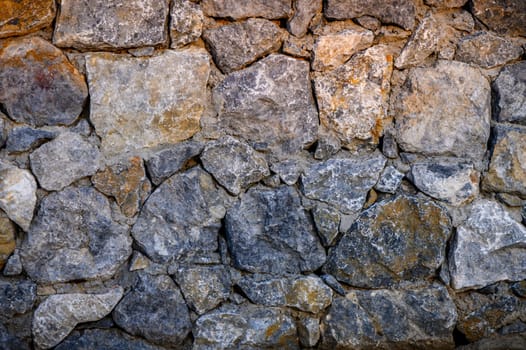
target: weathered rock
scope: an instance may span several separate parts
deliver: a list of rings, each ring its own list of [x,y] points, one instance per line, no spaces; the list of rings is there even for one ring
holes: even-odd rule
[[[426,161],[413,164],[411,170],[411,174],[414,185],[422,192],[434,198],[455,206],[467,204],[477,197],[479,192],[479,184],[480,174],[474,169],[473,165],[468,163],[448,159],[441,161]]]
[[[271,275],[259,274],[252,274],[244,276],[236,283],[250,301],[255,304],[266,306],[272,306],[277,307],[286,305],[286,296],[289,286],[289,281],[288,279]]]
[[[37,187],[35,179],[29,171],[22,169],[13,166],[13,167],[0,168],[0,207],[7,215],[11,219],[25,231],[29,229],[33,216],[34,209],[36,204],[36,191]]]
[[[314,85],[319,109],[320,121],[323,126],[336,133],[344,145],[351,143],[353,139],[368,140],[373,143],[377,144],[383,132],[383,123],[387,115],[390,87],[390,82],[393,65],[393,61],[390,48],[384,45],[378,45],[352,57],[346,64],[328,73],[319,73],[314,76]]]
[[[109,279],[127,259],[131,253],[131,245],[132,241],[127,232],[127,227],[116,223],[111,216],[111,210],[107,199],[101,194],[91,187],[68,187],[61,191],[50,194],[43,199],[27,236],[21,248],[21,256],[25,270],[33,280],[44,283],[53,282],[62,282],[83,279]]]
[[[290,35],[283,41],[282,52],[288,55],[295,57],[308,59],[310,60],[313,47],[314,43],[314,40],[312,35],[309,34],[301,38],[298,38],[294,36]]]
[[[242,22],[237,22],[210,29],[204,31],[203,37],[210,47],[216,64],[224,73],[229,73],[233,71],[238,70],[255,61],[259,58],[276,51],[281,47],[285,34],[277,25],[270,21],[263,19],[249,19]]]
[[[190,331],[191,325],[188,309],[182,295],[173,281],[166,275],[153,276],[146,274],[139,274],[133,290],[124,297],[115,309],[112,315],[117,325],[129,333],[142,337],[156,344],[165,344],[173,347],[179,345],[186,337]]]
[[[46,41],[38,37],[29,37],[27,38],[10,40],[0,45],[0,100],[10,118],[16,121],[38,126],[47,125],[70,124],[79,116],[88,93],[84,78],[69,62],[65,55],[58,49]]]
[[[323,4],[321,0],[295,0],[293,6],[294,4],[294,13],[287,23],[287,28],[290,33],[297,37],[303,37],[307,33],[310,22],[314,16],[322,11]]]
[[[389,165],[383,170],[378,181],[373,188],[381,192],[394,194],[396,192],[400,185],[404,176],[404,174],[399,171],[393,166]]]
[[[3,271],[3,275],[6,276],[17,276],[23,273],[23,267],[20,256],[19,251],[15,249],[13,253],[9,256],[9,258],[5,264],[4,270]],[[0,254],[0,259],[2,259],[1,255]]]
[[[138,157],[133,157],[126,160],[123,160],[99,172],[92,177],[92,181],[95,187],[104,194],[115,197],[115,198],[123,213],[129,217],[133,217],[138,211],[151,191],[151,185],[146,175],[142,159]]]
[[[453,349],[455,344],[452,335],[457,318],[455,306],[446,289],[442,285],[434,284],[427,288],[403,290],[378,290],[374,291],[358,290],[349,292],[345,298],[341,297],[335,298],[327,316],[323,320],[322,349],[405,349],[412,348],[439,349]]]
[[[471,67],[464,63],[452,61],[439,61],[434,68],[414,68],[409,71],[408,77],[403,86],[393,94],[392,106],[395,117],[396,137],[399,146],[405,151],[410,152],[421,153],[427,156],[436,155],[449,155],[476,160],[480,160],[484,155],[490,132],[490,88],[488,82],[477,69]]]
[[[226,133],[246,140],[257,150],[270,150],[277,156],[290,155],[310,145],[315,141],[318,127],[318,116],[310,87],[309,66],[307,62],[282,55],[273,54],[245,69],[231,74],[220,83],[213,91],[213,96],[218,112],[217,123]]]
[[[213,175],[215,179],[231,193],[237,195],[251,184],[259,181],[270,174],[267,163],[263,155],[257,153],[247,144],[228,136],[208,144],[201,155],[201,160],[204,168]]]
[[[57,350],[90,350],[94,349],[115,350],[121,350],[125,349],[130,350],[164,350],[166,349],[151,344],[142,339],[133,337],[117,329],[88,329],[81,332],[77,331],[72,332],[68,337],[55,348]]]
[[[122,55],[104,54],[91,54],[87,56],[86,64],[90,91],[90,118],[94,125],[97,133],[102,138],[102,150],[108,157],[131,151],[137,152],[163,144],[172,144],[190,137],[200,129],[199,121],[206,104],[206,86],[209,74],[209,57],[204,49],[193,49],[174,51],[168,50],[157,56],[145,58],[130,58]]]
[[[307,168],[301,178],[301,184],[303,194],[309,198],[327,203],[335,207],[343,213],[350,213],[359,211],[365,202],[368,191],[374,186],[378,179],[381,171],[382,171],[387,160],[378,152],[366,157],[345,158],[337,159],[330,159],[324,162],[317,163]]]
[[[340,213],[335,209],[329,206],[322,206],[318,205],[313,209],[312,214],[317,230],[323,245],[327,247],[328,246],[332,245],[337,236],[339,232],[340,220]]]
[[[386,24],[395,24],[409,30],[413,28],[415,21],[415,7],[413,1],[403,0],[328,0],[325,9],[325,14],[328,18],[337,19],[350,19],[367,15],[375,17]]]
[[[90,143],[83,137],[76,133],[68,132],[64,132],[53,140],[41,146],[30,155],[31,168],[37,179],[41,187],[49,191],[61,190],[75,181],[84,177],[93,175],[99,168],[101,160],[100,152],[98,148]]]
[[[467,1],[468,0],[424,0],[425,3],[434,7],[441,8],[458,8],[463,6]]]
[[[242,19],[252,17],[261,17],[271,19],[287,18],[291,12],[291,0],[208,0],[204,0],[200,2],[205,15],[212,17],[226,17],[236,19]]]
[[[483,186],[486,190],[514,194],[526,199],[526,128],[522,127],[510,127],[498,125],[493,128],[495,144],[493,150],[489,168],[487,173],[483,180]]]
[[[301,345],[308,348],[314,347],[318,342],[321,336],[320,332],[319,319],[310,317],[302,318],[298,324],[298,334]]]
[[[526,348],[526,334],[522,333],[523,334],[512,334],[482,339],[474,343],[471,343],[467,345],[458,347],[459,350],[521,350]]]
[[[504,67],[493,84],[493,88],[496,96],[496,117],[498,121],[505,122],[519,123],[526,126],[526,62],[523,61],[518,63]]]
[[[336,292],[341,295],[344,296],[346,295],[346,291],[343,287],[334,276],[328,274],[324,274],[320,277],[324,282]]]
[[[115,0],[111,1],[95,0],[62,0],[59,14],[57,18],[53,39],[54,44],[61,47],[73,47],[79,49],[107,49],[128,48],[144,46],[153,46],[167,43],[166,22],[168,14],[168,0]]]
[[[36,293],[37,287],[35,283],[28,279],[8,278],[0,278],[0,320],[12,318],[17,315],[24,314],[32,310],[34,304],[36,299]]]
[[[51,0],[36,1],[18,0],[7,0],[2,2],[2,11],[0,14],[0,38],[23,35],[47,26],[51,24],[55,16],[55,1]]]
[[[19,350],[30,350],[32,349],[28,342],[25,342],[21,339],[15,335],[10,332],[1,322],[0,324],[0,349],[5,350],[10,350],[14,349]]]
[[[6,144],[6,148],[8,152],[22,152],[30,150],[55,137],[55,133],[45,130],[28,127],[15,127],[10,131],[8,135]]]
[[[183,266],[177,269],[175,275],[175,279],[182,292],[189,307],[200,315],[213,309],[229,297],[231,290],[231,281],[229,271],[223,265],[217,265],[213,266]]]
[[[480,31],[470,35],[464,36],[459,42],[455,58],[456,60],[476,65],[485,68],[491,68],[502,65],[517,59],[522,55],[523,51],[522,47],[507,39],[498,36],[490,32],[484,31]]]
[[[449,268],[451,276],[452,287],[457,289],[480,288],[498,281],[505,280],[518,281],[526,278],[526,228],[516,221],[496,202],[485,200],[480,200],[473,204],[470,215],[466,221],[457,228],[457,232],[451,244],[449,260]]]
[[[445,210],[432,202],[423,198],[402,195],[397,197],[378,203],[362,213],[350,229],[334,248],[330,250],[324,271],[333,275],[339,280],[353,286],[368,288],[376,288],[389,287],[400,281],[409,280],[413,281],[433,276],[445,259],[446,244],[451,232],[451,222]]]
[[[16,247],[16,243],[15,239],[16,229],[13,223],[12,223],[4,212],[0,210],[0,271],[8,261],[9,256],[12,254]]]
[[[294,185],[298,180],[305,167],[306,163],[303,159],[299,158],[292,158],[276,163],[272,164],[271,168],[272,172],[276,173],[285,184],[289,185]]]
[[[526,23],[526,3],[521,0],[473,0],[472,11],[473,15],[486,25],[492,30],[500,34],[505,34],[515,36],[519,35],[526,36],[526,28],[523,23]]]
[[[216,310],[202,316],[197,320],[194,329],[194,350],[215,349],[274,349],[278,348],[289,349],[299,349],[296,326],[294,320],[281,309],[246,305],[239,306],[227,304]]]
[[[172,3],[172,7],[170,11],[170,35],[171,41],[170,48],[176,48],[181,47],[195,41],[200,37],[202,33],[204,16],[199,5],[189,0],[177,0]]]
[[[152,193],[146,202],[132,230],[132,234],[136,241],[146,254],[154,261],[163,263],[173,259],[179,260],[193,254],[208,254],[218,249],[217,236],[218,232],[221,227],[221,219],[225,216],[226,196],[225,191],[217,187],[211,177],[200,168],[193,168],[183,173],[174,175],[167,180]]]
[[[34,314],[32,329],[34,342],[41,348],[48,349],[60,343],[75,327],[79,323],[99,320],[111,312],[111,311],[123,296],[123,289],[119,287],[105,293],[99,294],[59,294],[50,296],[39,305]]]
[[[282,186],[274,189],[259,187],[252,188],[236,203],[228,211],[226,217],[226,233],[229,250],[237,267],[252,272],[273,273],[277,274],[313,271],[320,267],[325,261],[325,252],[317,238],[313,224],[305,211],[301,206],[299,195],[293,187]]]

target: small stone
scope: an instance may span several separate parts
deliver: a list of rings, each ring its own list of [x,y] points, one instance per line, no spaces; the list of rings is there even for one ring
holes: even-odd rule
[[[149,267],[151,263],[151,261],[146,257],[142,254],[140,252],[134,251],[131,259],[130,264],[129,271],[135,271],[145,269]]]
[[[118,329],[88,329],[81,331],[74,331],[62,342],[54,350],[89,350],[93,349],[116,350],[121,350],[125,349],[130,350],[165,350],[165,348],[153,345],[140,338],[133,337]]]
[[[341,295],[344,296],[346,295],[346,291],[334,276],[327,274],[323,274],[321,277],[324,282],[329,286],[336,292]]]
[[[265,177],[271,175],[267,163],[263,155],[256,152],[247,144],[228,136],[208,144],[201,155],[201,161],[205,169],[223,186],[232,194],[237,195],[247,188],[250,185],[258,182]]]
[[[453,288],[458,289],[480,288],[502,280],[518,281],[526,278],[526,228],[515,220],[496,202],[485,200],[479,200],[473,206],[467,220],[457,228],[457,233],[451,244],[449,267]]]
[[[512,284],[511,287],[510,287],[514,294],[520,297],[525,298],[526,298],[526,280],[522,280],[524,281],[517,282]]]
[[[309,59],[311,58],[311,54],[314,44],[314,40],[312,35],[308,34],[300,38],[290,35],[287,37],[283,43],[282,51],[286,54],[295,57]]]
[[[319,235],[321,239],[322,243],[325,247],[332,245],[339,233],[340,219],[340,213],[335,209],[329,206],[325,206],[317,205],[312,212],[313,218]]]
[[[36,293],[37,287],[35,283],[28,279],[14,278],[0,278],[0,322],[5,318],[10,319],[17,315],[25,314],[31,311],[34,305],[36,298]]]
[[[90,143],[83,137],[76,133],[68,132],[64,132],[53,140],[41,146],[30,155],[31,168],[38,180],[41,187],[49,191],[57,191],[84,177],[93,175],[99,168],[101,160],[101,156],[98,148]]]
[[[108,315],[123,296],[123,289],[119,287],[102,294],[59,294],[50,296],[39,305],[34,314],[33,319],[32,331],[34,341],[40,348],[47,349],[53,347],[62,341],[75,327],[78,323],[96,321]]]
[[[332,155],[336,154],[342,147],[340,139],[333,133],[327,131],[323,125],[319,128],[319,137],[314,156],[315,159],[321,160],[325,160],[329,159]]]
[[[526,26],[523,25],[526,23],[526,2],[519,0],[473,0],[472,9],[472,14],[492,30],[500,34],[504,34],[514,36],[526,36]]]
[[[390,165],[385,167],[381,174],[379,179],[374,188],[381,192],[394,194],[399,188],[403,178],[404,178],[404,174],[398,171],[394,166]]]
[[[505,38],[500,37],[490,32],[485,31],[481,31],[470,35],[465,36],[459,41],[455,59],[464,62],[477,65],[483,68],[493,68],[507,63],[520,58],[523,52],[522,47]]]
[[[196,41],[200,37],[202,33],[204,16],[199,5],[189,0],[177,0],[172,3],[172,7],[170,11],[170,35],[171,41],[170,48],[178,48]]]
[[[14,167],[0,168],[0,208],[6,213],[8,217],[18,225],[25,231],[28,231],[32,220],[37,198],[36,195],[37,184],[33,176],[29,171],[12,166]],[[8,227],[3,225],[6,229]]]
[[[252,303],[265,306],[286,306],[286,295],[289,288],[290,287],[288,278],[275,277],[271,275],[257,274],[249,274],[251,275],[246,275],[237,282],[237,286],[243,291],[243,293]]]
[[[32,149],[39,146],[43,143],[54,138],[55,137],[55,133],[45,130],[28,127],[15,127],[9,132],[6,144],[6,148],[8,152],[24,152]]]
[[[2,11],[0,14],[0,38],[24,35],[50,25],[54,19],[56,10],[55,1],[51,0],[34,1],[30,0],[5,0],[2,5]]]
[[[290,33],[297,37],[303,37],[307,33],[309,25],[312,19],[316,14],[321,12],[323,5],[322,0],[295,0],[293,4],[294,8],[294,13],[287,23],[287,28]]]
[[[424,0],[424,2],[428,5],[439,8],[458,8],[463,6],[467,1],[468,0]]]
[[[135,57],[149,57],[154,55],[155,49],[154,47],[141,47],[143,48],[128,49],[128,53]]]
[[[271,169],[274,173],[278,174],[281,180],[286,184],[290,186],[294,185],[298,180],[300,176],[303,171],[304,165],[302,161],[298,159],[293,159],[291,158],[278,163],[272,164]]]
[[[378,31],[381,27],[382,25],[380,21],[374,17],[365,15],[367,16],[362,16],[356,19],[359,25],[374,32]]]
[[[316,314],[328,307],[331,303],[333,294],[332,289],[325,284],[318,276],[305,276],[292,280],[288,291],[286,295],[286,306],[292,307],[303,311]]]
[[[495,93],[497,102],[496,111],[496,117],[498,121],[516,123],[526,125],[526,62],[523,61],[518,63],[504,67],[500,72],[493,84],[493,88]]]
[[[0,102],[5,108],[9,117],[15,121],[37,126],[62,124],[67,125],[72,124],[82,111],[88,92],[84,78],[69,62],[66,56],[58,49],[46,41],[38,37],[25,37],[27,38],[8,40],[0,47]]]
[[[162,45],[167,43],[166,20],[168,13],[168,0],[114,0],[110,2],[95,0],[62,0],[59,13],[56,22],[53,39],[54,44],[60,47],[72,47],[78,49],[112,49]]]
[[[210,47],[216,64],[221,70],[225,74],[242,68],[262,57],[276,51],[280,48],[285,36],[285,34],[277,25],[270,21],[263,19],[254,18],[241,22],[237,22],[210,29],[204,31],[203,37]]]
[[[252,17],[261,17],[269,19],[274,19],[287,18],[291,12],[291,0],[253,0],[249,1],[229,0],[202,0],[201,4],[203,11],[206,16],[215,17],[232,18],[236,20]]]
[[[17,276],[23,273],[23,266],[21,260],[18,250],[15,250],[11,256],[9,258],[5,264],[4,270],[3,271],[3,275],[6,276]],[[1,255],[0,254],[0,259],[1,259]],[[1,260],[0,261],[1,264]]]
[[[310,317],[305,317],[299,320],[298,327],[298,334],[301,345],[308,348],[314,347],[318,343],[321,334],[320,331],[319,319]]]

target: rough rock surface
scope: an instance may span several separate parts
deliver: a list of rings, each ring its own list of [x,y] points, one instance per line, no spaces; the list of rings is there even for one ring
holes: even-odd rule
[[[111,54],[89,54],[86,63],[90,93],[90,117],[98,134],[102,140],[102,152],[111,157],[129,151],[138,151],[164,144],[172,144],[190,137],[200,129],[199,122],[206,103],[206,86],[209,74],[209,56],[203,49],[193,49],[175,51],[168,50],[157,56],[145,58],[128,58],[124,56]],[[157,79],[150,79],[153,75]]]
[[[261,17],[269,19],[276,19],[288,17],[291,11],[291,0],[204,0],[200,2],[205,15],[213,17],[226,17],[236,19],[242,19],[252,17]]]
[[[167,43],[167,35],[165,25],[168,12],[168,0],[114,0],[110,1],[98,0],[62,0],[53,38],[54,44],[61,47],[71,47],[79,49],[106,49],[129,48],[149,45],[153,46]]]
[[[473,0],[473,7],[472,11],[474,16],[494,31],[500,34],[505,34],[515,36],[519,35],[526,36],[526,28],[524,24],[526,21],[526,3],[521,0]]]
[[[496,116],[498,121],[503,122],[519,123],[526,126],[526,62],[520,62],[515,64],[504,67],[500,72],[493,84],[493,88],[496,95],[497,104],[496,108]]]
[[[332,245],[337,236],[339,232],[339,227],[341,219],[340,213],[335,209],[329,206],[320,206],[315,207],[312,212],[313,219],[315,223],[317,230],[319,236],[323,245],[328,246]]]
[[[301,345],[305,347],[310,348],[315,347],[319,340],[321,335],[320,332],[319,319],[310,317],[301,319],[297,326],[298,328],[298,337],[299,335]]]
[[[505,38],[502,38],[490,32],[482,31],[464,37],[459,41],[456,53],[456,60],[476,65],[485,68],[491,68],[502,65],[519,58],[523,53],[523,48],[519,45]]]
[[[54,349],[59,350],[90,350],[94,349],[115,350],[162,350],[166,349],[151,344],[142,339],[130,336],[126,333],[116,329],[88,329],[81,332],[77,331],[73,332],[62,342]]]
[[[0,211],[0,271],[8,261],[8,259],[15,249],[16,245],[15,237],[16,229],[14,225],[3,211]],[[4,269],[4,275],[6,272]]]
[[[6,0],[2,2],[2,11],[0,14],[0,38],[23,35],[47,26],[51,24],[54,18],[56,8],[54,0],[44,0],[40,1],[26,0]]]
[[[252,188],[236,203],[228,211],[226,217],[226,233],[228,245],[235,265],[240,268],[247,271],[279,274],[288,272],[295,273],[313,271],[319,268],[325,261],[325,252],[316,235],[314,226],[307,215],[306,211],[301,206],[299,195],[293,187],[282,186],[274,189],[259,187]]]
[[[170,35],[171,41],[170,48],[178,48],[196,41],[200,37],[202,33],[204,16],[199,5],[189,0],[177,0],[172,3],[172,7],[170,11]]]
[[[15,127],[10,131],[8,135],[6,144],[6,148],[8,152],[22,152],[30,150],[55,137],[55,133],[45,130],[28,127]]]
[[[99,168],[101,160],[101,155],[99,149],[95,146],[91,144],[83,137],[77,133],[69,132],[64,132],[52,141],[41,146],[30,155],[31,169],[35,175],[41,187],[49,191],[59,190],[84,177],[93,175]]]
[[[424,0],[425,3],[432,6],[439,8],[458,8],[463,6],[467,1],[468,0]]]
[[[385,167],[378,181],[373,188],[381,192],[394,194],[396,192],[400,185],[404,176],[404,174],[398,171],[394,166],[390,165]]]
[[[302,37],[307,33],[309,25],[311,21],[316,14],[321,12],[323,5],[322,0],[295,0],[293,3],[294,9],[294,13],[287,23],[287,28],[290,33],[297,37]]]
[[[37,295],[37,287],[35,283],[28,279],[10,278],[0,278],[0,321],[4,321],[6,319],[12,318],[17,315],[28,313],[33,308]]]
[[[37,185],[33,176],[29,171],[15,167],[9,167],[2,169],[0,166],[0,207],[7,215],[11,219],[25,231],[28,231],[30,225],[33,217],[33,214],[37,199],[36,194]]]
[[[114,274],[121,264],[125,262],[131,253],[131,239],[127,232],[127,228],[117,223],[112,219],[110,207],[107,199],[101,194],[91,187],[68,187],[61,191],[48,195],[42,200],[35,218],[21,249],[22,262],[27,273],[33,280],[41,282],[62,282],[83,279],[108,279]]]
[[[479,200],[472,206],[470,215],[466,221],[457,228],[457,232],[451,244],[449,260],[449,269],[453,288],[457,289],[478,288],[503,280],[518,281],[526,278],[526,228],[511,217],[498,203],[487,200]]]
[[[123,296],[123,289],[121,287],[99,294],[61,294],[51,295],[39,305],[34,314],[32,329],[35,343],[41,348],[46,349],[50,348],[56,345],[66,337],[74,328],[79,323],[99,320],[111,312],[111,311]],[[79,307],[82,305],[89,305],[89,307]]]
[[[47,125],[70,124],[79,116],[88,93],[84,78],[69,62],[64,54],[58,49],[46,41],[38,37],[29,37],[18,40],[10,40],[0,45],[0,100],[10,118],[16,121],[38,126]]]

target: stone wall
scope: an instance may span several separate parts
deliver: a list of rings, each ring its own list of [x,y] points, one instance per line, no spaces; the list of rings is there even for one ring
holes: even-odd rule
[[[526,1],[520,0],[149,0],[0,0],[0,272],[0,349],[329,349],[526,349]]]

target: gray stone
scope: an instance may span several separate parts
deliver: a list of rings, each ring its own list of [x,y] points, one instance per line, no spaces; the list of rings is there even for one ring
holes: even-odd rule
[[[78,323],[94,321],[98,320],[109,314],[122,297],[124,292],[121,286],[105,293],[97,294],[79,294],[81,293],[51,295],[42,302],[35,311],[33,318],[32,330],[34,342],[39,348],[48,349],[60,343],[75,327]]]
[[[91,187],[69,187],[59,192],[52,193],[42,199],[35,218],[21,249],[22,262],[27,273],[33,280],[44,283],[50,283],[72,281],[82,279],[107,279],[112,277],[117,270],[128,258],[132,252],[131,247],[132,240],[129,236],[127,227],[119,224],[113,220],[108,200],[101,194]]]
[[[68,132],[64,132],[53,140],[41,146],[30,155],[31,168],[38,180],[40,186],[49,191],[55,191],[60,190],[69,185],[75,181],[84,177],[93,175],[99,168],[101,161],[101,156],[98,148],[90,143],[83,137],[76,133]]]
[[[117,325],[129,333],[141,337],[156,344],[164,345],[175,347],[182,343],[190,331],[192,326],[190,320],[188,309],[181,293],[173,281],[166,275],[155,276],[139,273],[133,290],[124,297],[114,310],[112,316]]]
[[[335,298],[327,316],[322,320],[322,349],[402,349],[454,349],[454,343],[452,334],[457,318],[457,314],[455,306],[445,287],[437,284],[425,288],[402,290],[378,290],[374,291],[358,290],[349,292],[345,298],[341,297]]]
[[[209,54],[203,49],[192,48],[184,50],[165,50],[159,56],[135,58],[119,55],[99,53],[87,55],[86,65],[90,90],[90,119],[93,123],[97,133],[102,139],[101,148],[104,154],[111,157],[127,152],[139,152],[156,146],[173,144],[191,137],[200,129],[200,119],[207,103],[206,86],[210,71]]]
[[[505,34],[513,36],[526,36],[526,28],[523,23],[526,23],[526,3],[521,0],[473,0],[472,11],[473,15],[492,30],[500,34]]]
[[[21,260],[20,255],[18,250],[15,250],[11,256],[10,256],[5,265],[3,271],[3,275],[6,276],[16,276],[22,274],[23,270],[23,266]]]
[[[248,141],[255,150],[270,150],[277,156],[289,155],[311,145],[316,139],[318,127],[318,116],[310,85],[308,62],[281,55],[273,54],[245,69],[231,74],[213,89],[213,97],[218,113],[216,124],[226,133]]]
[[[226,236],[230,252],[237,267],[251,272],[257,272],[281,274],[289,272],[294,273],[314,271],[320,267],[325,261],[325,252],[318,239],[313,225],[305,209],[302,208],[299,195],[293,187],[283,186],[273,189],[258,187],[251,188],[243,197],[228,210],[226,217]]]
[[[299,349],[296,326],[293,319],[281,309],[274,308],[253,306],[249,304],[240,306],[227,304],[216,310],[202,316],[196,321],[193,334],[195,339],[193,350],[224,349],[274,349],[278,348],[289,349]]]
[[[278,175],[283,182],[288,185],[294,185],[298,180],[302,172],[305,165],[303,161],[299,159],[294,159],[290,158],[292,159],[287,159],[277,163],[272,164],[271,170]]]
[[[405,151],[419,153],[428,156],[439,155],[463,157],[479,161],[484,156],[490,132],[491,97],[489,84],[480,71],[464,63],[440,60],[435,67],[427,68],[414,68],[409,71],[408,77],[402,87],[393,93],[392,106],[395,118],[397,144]]]
[[[505,38],[500,37],[491,32],[484,31],[480,31],[473,34],[465,36],[459,41],[455,59],[464,62],[477,65],[483,68],[491,68],[505,64],[521,57],[523,50],[521,46]]]
[[[290,33],[297,37],[303,37],[307,33],[309,25],[313,17],[318,13],[322,11],[323,4],[323,0],[295,0],[293,4],[294,8],[294,13],[287,23],[287,28]]]
[[[32,310],[36,297],[37,286],[34,282],[28,279],[16,278],[0,278],[0,322],[6,319],[10,319],[17,315],[24,314]]]
[[[328,206],[317,205],[312,211],[312,216],[322,243],[326,247],[332,245],[339,233],[340,219],[340,213],[332,207]]]
[[[0,38],[24,35],[38,30],[51,24],[55,16],[56,9],[55,0],[49,0],[36,1],[28,0],[7,0],[2,4],[3,10],[0,16]]]
[[[15,127],[10,131],[8,135],[6,144],[6,148],[8,152],[22,152],[30,150],[55,137],[55,133],[50,131],[28,127]]]
[[[79,49],[112,49],[162,45],[167,43],[166,20],[169,11],[167,0],[113,0],[109,1],[99,0],[62,0],[59,13],[56,22],[53,39],[54,44],[61,47],[71,47]]]
[[[30,225],[32,220],[37,198],[36,195],[37,185],[33,176],[29,171],[12,166],[4,168],[0,167],[0,207],[7,215],[11,219],[25,231],[28,231]]]
[[[191,43],[199,39],[202,33],[204,17],[200,5],[188,0],[175,0],[172,4],[170,12],[170,35],[171,41],[170,48],[177,48]]]
[[[415,21],[415,6],[413,1],[409,0],[328,0],[325,9],[325,14],[328,18],[337,19],[350,19],[367,15],[375,17],[386,24],[396,24],[408,30],[413,28]]]
[[[307,168],[301,178],[301,185],[303,194],[309,198],[330,204],[339,210],[344,213],[351,213],[359,211],[364,205],[368,191],[374,186],[378,179],[380,174],[387,160],[378,152],[366,157],[359,157],[335,159],[330,159],[324,162],[317,163]]]
[[[496,96],[496,119],[501,122],[508,122],[526,125],[526,62],[523,61],[518,63],[504,67],[493,84],[493,88]]]
[[[204,14],[211,17],[224,17],[236,19],[242,19],[252,17],[261,17],[269,19],[274,19],[287,18],[291,12],[291,0],[202,0],[201,4]]]
[[[221,219],[225,216],[227,198],[225,191],[217,187],[210,175],[197,167],[180,174],[176,174],[167,180],[152,193],[146,202],[132,230],[132,234],[137,243],[148,256],[156,262],[164,263],[174,259],[179,260],[193,254],[209,254],[218,248],[217,238],[218,232],[221,227]]]
[[[95,349],[114,350],[164,350],[166,349],[151,344],[142,339],[133,337],[117,329],[88,329],[81,332],[77,331],[72,332],[68,337],[55,348],[55,350],[91,350]]]
[[[518,281],[526,278],[526,228],[515,220],[496,202],[485,200],[479,200],[473,204],[470,215],[466,221],[457,228],[457,232],[451,244],[449,260],[449,267],[453,288],[458,289],[480,288],[498,281],[505,280]]]
[[[7,118],[4,114],[0,112],[0,150],[4,145],[5,144],[7,137],[6,133],[7,135],[6,127],[5,127],[7,123],[5,118]]]
[[[309,34],[301,38],[298,38],[292,35],[288,35],[288,36],[283,43],[282,52],[287,55],[300,58],[308,59],[310,60],[313,47],[314,43],[314,39],[312,35]]]
[[[7,262],[10,256],[15,252],[16,244],[16,234],[17,230],[15,224],[12,222],[4,211],[0,209],[0,269],[2,269]]]
[[[377,183],[375,184],[374,188],[381,192],[394,194],[400,186],[403,178],[404,178],[404,174],[399,171],[393,166],[389,165],[384,168]]]
[[[227,136],[216,141],[209,143],[202,153],[200,158],[204,168],[223,186],[232,194],[237,195],[244,190],[250,185],[259,181],[270,174],[266,160],[262,155],[254,151],[248,144],[239,141],[231,137]]]
[[[298,334],[301,345],[308,348],[314,347],[318,342],[321,336],[319,323],[319,319],[310,317],[305,317],[299,320],[298,327]]]
[[[243,292],[252,303],[265,306],[272,306],[277,307],[286,305],[286,296],[289,286],[289,281],[288,279],[271,275],[257,274],[244,275],[236,284]]]
[[[467,1],[468,0],[424,0],[424,2],[428,5],[439,8],[458,8],[463,6]]]
[[[367,288],[378,288],[389,287],[401,281],[407,280],[414,281],[434,276],[436,271],[444,261],[447,241],[451,232],[451,222],[445,210],[432,202],[424,198],[412,197],[402,195],[375,204],[367,210],[363,212],[350,229],[341,239],[335,247],[329,250],[327,262],[324,267],[324,272],[334,275],[338,280],[353,286]]]
[[[15,335],[10,332],[1,322],[0,325],[0,350],[31,350],[32,348],[29,343],[30,342],[25,342],[21,339]]]
[[[482,339],[474,343],[463,346],[458,347],[459,350],[523,350],[526,346],[526,334],[522,333],[523,334],[514,334]]]
[[[69,62],[66,56],[58,49],[46,41],[38,37],[28,37],[20,39],[7,41],[0,46],[0,100],[10,118],[16,121],[38,126],[47,125],[72,124],[81,112],[88,93],[84,78]]]
[[[336,292],[341,295],[344,296],[346,295],[346,291],[343,287],[334,276],[327,274],[323,274],[321,277],[324,282],[329,286]]]

